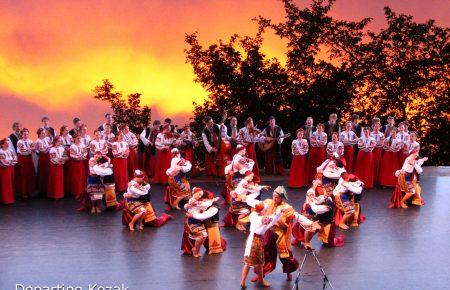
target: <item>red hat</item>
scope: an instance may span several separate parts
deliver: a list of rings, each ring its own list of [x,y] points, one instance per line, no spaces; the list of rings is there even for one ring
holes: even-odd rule
[[[245,172],[245,176],[248,176],[253,174],[253,172],[249,170]]]
[[[193,190],[194,195],[196,193],[204,191],[202,189],[198,187],[194,187]]]
[[[244,149],[246,148],[242,145],[240,144],[238,144],[236,148],[236,151],[239,152],[243,150]]]
[[[259,203],[254,206],[256,207],[254,207],[256,212],[260,212],[264,210],[265,206],[266,205],[262,202]]]
[[[138,169],[136,169],[134,173],[134,177],[139,178],[143,178],[144,176],[144,172]]]

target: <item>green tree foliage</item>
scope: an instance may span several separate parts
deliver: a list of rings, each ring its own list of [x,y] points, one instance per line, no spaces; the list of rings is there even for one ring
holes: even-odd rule
[[[367,124],[373,116],[384,118],[392,114],[399,120],[408,120],[413,128],[418,131],[424,154],[429,156],[432,163],[437,165],[448,164],[450,156],[447,138],[441,137],[448,135],[450,118],[449,107],[449,29],[437,26],[433,20],[416,24],[411,16],[394,13],[389,7],[384,8],[387,27],[377,32],[369,31],[366,25],[372,20],[368,18],[357,21],[338,20],[328,15],[335,1],[313,0],[307,8],[300,8],[291,0],[282,0],[285,10],[285,20],[279,24],[260,16],[254,19],[259,28],[255,36],[232,35],[229,40],[203,47],[200,43],[198,33],[187,34],[185,38],[188,47],[185,51],[187,63],[191,64],[196,75],[195,81],[201,84],[208,93],[208,98],[201,104],[194,104],[194,117],[192,125],[198,129],[202,127],[203,116],[210,115],[218,121],[225,108],[241,121],[250,116],[263,125],[269,115],[274,115],[285,131],[293,133],[303,124],[307,116],[312,116],[317,121],[326,121],[329,114],[335,112],[346,122],[352,113],[359,113]],[[266,30],[270,30],[287,43],[286,64],[282,65],[277,58],[269,58],[262,52],[263,36]],[[285,146],[285,157],[290,157],[289,146]]]
[[[94,93],[94,98],[104,101],[109,103],[114,113],[114,119],[117,124],[128,124],[131,131],[137,133],[143,130],[151,119],[151,109],[147,106],[141,106],[141,94],[137,93],[129,94],[125,99],[122,94],[123,93],[114,90],[114,86],[108,79],[104,79],[101,86],[96,86],[93,91]]]

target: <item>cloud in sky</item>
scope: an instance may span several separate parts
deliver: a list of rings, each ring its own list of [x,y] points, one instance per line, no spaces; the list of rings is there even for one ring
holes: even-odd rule
[[[0,98],[9,100],[0,109],[2,117],[0,132],[4,133],[12,120],[22,117],[21,111],[37,120],[42,112],[54,116],[55,121],[60,124],[77,112],[82,115],[91,110],[95,112],[108,110],[105,106],[92,99],[91,90],[105,78],[109,78],[123,93],[139,92],[143,94],[144,102],[155,108],[159,115],[177,115],[185,119],[192,110],[192,101],[200,102],[207,95],[200,85],[193,82],[194,75],[189,65],[185,63],[184,48],[184,33],[198,31],[201,40],[204,44],[227,38],[234,33],[252,35],[257,29],[251,18],[260,15],[279,21],[283,16],[282,2],[275,0],[173,1],[67,0],[0,0],[1,5],[0,16]],[[336,3],[332,14],[340,18],[357,20],[366,17],[373,17],[372,30],[384,25],[382,6],[389,5],[396,11],[414,15],[419,22],[432,18],[436,19],[440,25],[448,25],[449,5],[444,1],[399,1],[341,0]],[[281,56],[285,45],[270,34],[265,43],[265,52],[273,56]],[[304,5],[310,1],[298,1],[299,5]],[[101,114],[92,122],[101,120]]]

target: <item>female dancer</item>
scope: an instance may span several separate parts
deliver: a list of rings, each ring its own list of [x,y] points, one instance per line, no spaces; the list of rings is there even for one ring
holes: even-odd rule
[[[294,188],[299,188],[303,187],[307,185],[307,162],[306,155],[307,157],[309,147],[307,139],[303,139],[304,133],[304,129],[297,129],[297,139],[292,141],[292,146],[291,150],[293,157],[291,165],[290,172],[288,180],[288,186]]]
[[[64,197],[64,179],[65,179],[63,166],[68,159],[65,148],[63,147],[62,136],[56,136],[53,140],[53,146],[49,152],[51,165],[50,166],[48,182],[47,197],[52,198],[58,200]]]
[[[373,151],[375,147],[376,143],[375,139],[370,136],[370,127],[365,127],[363,130],[363,135],[358,141],[358,147],[359,149],[356,162],[355,173],[362,181],[367,189],[373,188],[374,180],[374,168]]]
[[[14,192],[13,188],[14,172],[14,167],[17,163],[17,158],[13,151],[9,149],[9,143],[8,139],[2,139],[0,142],[0,202],[3,204],[10,204],[14,203]]]
[[[129,178],[128,180],[128,168],[127,170],[129,152],[130,152],[128,143],[123,139],[123,131],[119,131],[116,140],[112,144],[112,153],[113,157],[112,161],[114,170],[114,178],[116,190],[120,192],[127,190]]]
[[[395,175],[395,173],[399,168],[398,164],[399,154],[398,152],[401,150],[402,144],[397,137],[396,129],[392,129],[389,138],[385,139],[383,147],[384,151],[380,168],[380,185],[387,187],[394,187],[397,182]]]
[[[38,189],[39,193],[43,194],[47,192],[50,167],[49,151],[51,147],[51,143],[50,139],[47,135],[46,129],[40,127],[37,131],[38,138],[35,143],[35,150],[38,157],[37,180],[38,178]]]
[[[310,141],[311,146],[310,148],[307,166],[308,178],[308,182],[312,182],[315,178],[316,172],[316,168],[319,167],[326,158],[326,149],[325,147],[327,143],[327,134],[323,132],[324,128],[324,124],[318,124],[316,131],[311,134]]]
[[[344,147],[344,157],[346,162],[346,166],[345,167],[347,172],[353,172],[354,168],[354,158],[355,152],[354,148],[358,141],[358,138],[353,130],[353,124],[351,121],[347,121],[345,128],[345,131],[341,132],[339,140],[343,143]]]
[[[32,154],[34,151],[35,146],[33,142],[29,137],[29,130],[26,128],[22,128],[21,133],[22,139],[19,140],[17,144],[17,148],[18,162],[20,170],[20,178],[21,176],[20,185],[20,189],[22,198],[29,198],[31,194],[35,189],[35,170],[32,158]]]

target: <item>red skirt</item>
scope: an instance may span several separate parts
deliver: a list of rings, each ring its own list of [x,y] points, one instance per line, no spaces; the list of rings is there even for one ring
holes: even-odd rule
[[[20,192],[22,196],[22,197],[26,197],[30,196],[30,194],[34,192],[35,188],[35,170],[32,158],[32,155],[30,155],[24,156],[19,154],[18,157],[18,163],[20,167]]]
[[[320,147],[311,147],[309,153],[308,161],[307,163],[308,183],[312,182],[314,179],[316,175],[317,171],[317,167],[318,167],[325,161],[326,157],[326,150],[324,146]]]
[[[380,185],[390,187],[395,187],[397,183],[397,176],[396,178],[395,173],[399,168],[399,153],[397,152],[385,151],[382,158],[380,170],[380,175],[379,182],[380,180]]]
[[[47,196],[47,197],[55,199],[60,199],[64,197],[64,170],[63,165],[50,163],[50,167],[48,179]]]
[[[398,157],[399,155],[398,160],[399,158],[398,162],[399,160],[398,167],[401,168],[402,168],[405,161],[408,156],[408,154],[404,154],[402,150],[398,152]]]
[[[247,157],[255,161],[252,172],[253,171],[255,178],[257,178],[257,180],[260,180],[260,172],[258,164],[258,162],[255,149],[255,143],[248,143],[248,145],[246,147],[246,153]]]
[[[138,165],[136,149],[134,148],[130,148],[129,151],[129,155],[127,159],[128,178],[129,180],[133,179],[135,170],[138,169]]]
[[[143,170],[148,178],[154,175],[155,167],[155,156],[150,153],[148,149],[143,152],[139,152],[139,156],[138,160],[139,164],[139,169]]]
[[[292,161],[290,169],[290,172],[288,180],[288,185],[289,187],[298,188],[305,186],[309,183],[308,182],[307,177],[308,179],[307,170],[307,164],[306,155],[294,155]]]
[[[158,150],[157,153],[156,167],[155,174],[153,181],[155,183],[163,184],[167,184],[168,182],[168,178],[166,172],[167,169],[170,168],[171,158],[171,154],[169,150],[166,151]]]
[[[71,159],[68,159],[66,163],[65,162],[63,166],[64,178],[64,188],[68,193],[70,189],[71,187],[71,183],[70,185],[71,179],[69,178],[69,174]]]
[[[344,146],[344,156],[346,163],[346,169],[348,173],[352,173],[354,169],[353,167],[354,161],[354,154],[355,154],[353,145],[349,146]]]
[[[40,193],[44,193],[47,191],[48,187],[49,177],[50,167],[50,163],[49,154],[39,154],[38,163],[37,177],[38,181],[38,189]]]
[[[189,148],[184,151],[185,153],[185,159],[191,162],[192,166],[192,168],[190,174],[191,176],[195,176],[198,174],[198,170],[195,157],[194,149],[193,148]]]
[[[357,157],[355,169],[355,175],[357,175],[361,181],[365,184],[364,188],[373,188],[374,178],[374,171],[373,152],[367,152],[360,150],[359,151]]]
[[[380,170],[382,159],[382,148],[380,147],[376,148],[374,148],[373,153],[374,171],[374,183],[379,184],[380,174]]]
[[[128,181],[129,181],[128,177],[127,162],[127,158],[113,158],[112,162],[113,164],[114,178],[116,190],[120,192],[123,191],[127,190],[128,186]]]
[[[67,178],[70,179],[69,185],[70,184],[69,192],[73,195],[75,195],[77,199],[83,194],[85,193],[87,184],[87,175],[85,165],[85,161],[83,160],[76,160],[72,159],[70,163],[69,170]]]
[[[14,180],[14,167],[12,166],[8,166],[6,167],[0,166],[0,202],[3,204],[10,204],[14,203],[13,178]]]

